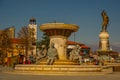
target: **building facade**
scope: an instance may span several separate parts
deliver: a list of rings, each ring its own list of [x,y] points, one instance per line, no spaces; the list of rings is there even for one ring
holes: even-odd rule
[[[37,28],[36,19],[34,18],[30,18],[28,27],[29,31],[29,34],[31,38],[32,39],[30,45],[31,43],[32,48],[28,51],[28,55],[31,54],[36,54],[36,48],[37,34]]]

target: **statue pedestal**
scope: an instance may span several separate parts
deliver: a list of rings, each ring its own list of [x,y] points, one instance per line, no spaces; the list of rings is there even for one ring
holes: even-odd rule
[[[59,60],[67,60],[66,51],[66,46],[67,38],[64,36],[50,36],[50,43],[54,43],[55,45],[56,50],[57,49]]]
[[[110,52],[109,41],[109,33],[106,31],[101,31],[99,35],[100,41],[99,46],[99,50],[96,52],[98,52],[100,56],[100,60],[103,61],[108,61],[106,62],[110,61],[110,56],[109,55],[111,51]]]
[[[111,50],[105,50],[107,51],[103,50],[105,51],[101,50],[96,51],[98,52],[100,56],[100,60],[103,61],[108,62],[112,59],[111,58],[109,54],[111,53]]]
[[[99,46],[99,50],[104,51],[110,50],[109,49],[109,33],[105,31],[106,32],[100,32],[99,36],[100,40]]]

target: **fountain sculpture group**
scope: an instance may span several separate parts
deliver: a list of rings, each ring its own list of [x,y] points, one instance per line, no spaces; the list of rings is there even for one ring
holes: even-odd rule
[[[78,75],[78,72],[101,72],[102,70],[101,66],[99,65],[91,65],[87,66],[85,65],[81,65],[82,63],[82,55],[81,57],[79,53],[80,51],[80,46],[78,45],[76,45],[72,51],[70,53],[69,60],[67,57],[67,53],[66,55],[67,49],[67,40],[69,36],[70,36],[72,32],[76,32],[79,28],[77,25],[71,24],[58,23],[54,22],[56,23],[48,23],[40,25],[40,30],[47,33],[46,34],[50,37],[50,46],[47,52],[46,49],[44,47],[40,50],[43,50],[38,52],[43,53],[38,55],[39,57],[37,58],[38,62],[36,63],[39,65],[16,65],[15,69],[18,70],[30,71],[34,71],[47,72],[47,73],[52,72],[58,72],[56,73],[62,72],[62,74],[69,73],[77,73]],[[103,19],[103,22],[102,29],[99,36],[100,37],[100,41],[98,53],[100,54],[101,60],[106,60],[108,58],[110,50],[109,49],[109,35],[107,30],[107,26],[109,22],[109,17],[107,15],[105,11],[103,11],[101,15],[102,15]],[[45,58],[46,56],[47,60],[39,62],[39,59]],[[74,62],[72,62],[76,60],[79,63]],[[104,57],[105,55],[105,59]]]

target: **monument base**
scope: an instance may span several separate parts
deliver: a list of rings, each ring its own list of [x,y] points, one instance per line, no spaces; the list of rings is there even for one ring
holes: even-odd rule
[[[19,74],[25,74],[40,75],[82,75],[80,74],[84,75],[82,74],[87,75],[85,74],[92,75],[90,74],[95,75],[97,74],[95,73],[100,74],[112,73],[113,72],[111,67],[105,66],[104,67],[100,65],[86,65],[82,64],[84,65],[79,65],[78,63],[69,61],[65,60],[67,61],[56,60],[53,65],[46,65],[46,61],[43,61],[38,64],[19,64],[15,66],[14,72],[18,73]]]
[[[111,58],[111,56],[109,55],[111,52],[111,50],[99,50],[96,52],[98,52],[100,57],[100,61],[109,62],[110,62]]]
[[[27,72],[31,71],[35,72],[33,71],[42,72],[49,72],[47,73],[52,72],[57,72],[55,73],[60,72],[101,72],[102,71],[101,66],[95,65],[88,65],[90,66],[84,65],[79,66],[81,65],[34,65],[30,64],[32,65],[16,65],[15,67],[15,71],[22,71],[22,72],[26,71],[24,72],[29,71]]]
[[[55,60],[53,64],[54,65],[79,65],[79,63],[75,62],[76,61],[64,60]],[[39,60],[41,61],[37,62],[37,65],[46,65],[47,64],[47,60],[46,59],[42,59],[44,60]]]
[[[97,53],[98,51],[99,55],[108,55],[111,54],[109,53],[113,51],[110,50],[98,50]]]

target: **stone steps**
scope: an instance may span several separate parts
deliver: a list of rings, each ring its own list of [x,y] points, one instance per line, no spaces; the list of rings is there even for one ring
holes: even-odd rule
[[[94,76],[97,75],[101,75],[110,74],[110,72],[43,72],[33,71],[35,72],[31,71],[16,71],[12,72],[8,72],[6,73],[17,74],[30,75],[65,75],[76,76],[80,75],[78,76],[83,75],[90,75],[88,76],[92,75]]]
[[[112,67],[113,72],[120,72],[120,63],[107,63],[104,65],[110,66],[108,67]]]
[[[88,65],[29,65],[25,64],[27,65],[16,65],[15,67],[15,71],[23,71],[21,72],[28,71],[32,71],[35,72],[33,71],[42,72],[101,72],[102,71],[101,66],[92,65],[86,66]]]
[[[60,60],[56,60],[53,65],[46,65],[46,60],[42,60],[44,61],[41,61],[37,64],[19,64],[15,66],[14,72],[18,73],[27,74],[32,74],[32,75],[34,74],[39,75],[37,74],[44,75],[74,75],[83,74],[81,75],[85,74],[89,74],[87,75],[92,74],[90,75],[95,74],[93,75],[100,74],[106,74],[114,72],[112,71],[112,67],[111,66],[107,66],[106,64],[106,66],[94,65],[89,65],[85,64],[79,65],[78,63],[69,61],[70,60],[63,60],[65,61]]]
[[[57,60],[52,64],[55,65],[80,65],[74,61],[64,60]],[[41,61],[40,61],[36,64],[42,65],[46,65],[47,64],[47,60],[43,60]]]

